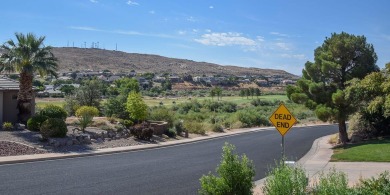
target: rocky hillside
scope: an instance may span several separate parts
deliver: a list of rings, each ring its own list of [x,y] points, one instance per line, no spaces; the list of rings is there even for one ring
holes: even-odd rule
[[[59,71],[62,72],[80,70],[85,70],[89,69],[94,70],[103,70],[107,69],[115,73],[120,72],[130,72],[132,69],[139,73],[151,72],[154,73],[176,73],[180,75],[184,74],[199,75],[233,75],[237,76],[248,75],[280,75],[286,78],[292,78],[296,76],[282,70],[252,68],[248,68],[235,66],[224,66],[216,64],[204,62],[196,62],[191,60],[170,58],[156,55],[128,53],[117,51],[87,48],[89,49],[65,47],[63,48],[53,48],[53,52],[59,60]]]

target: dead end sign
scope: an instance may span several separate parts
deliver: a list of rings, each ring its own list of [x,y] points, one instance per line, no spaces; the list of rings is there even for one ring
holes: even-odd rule
[[[270,117],[269,119],[271,122],[276,128],[283,137],[288,131],[297,121],[295,118],[283,103],[280,104],[280,105]]]

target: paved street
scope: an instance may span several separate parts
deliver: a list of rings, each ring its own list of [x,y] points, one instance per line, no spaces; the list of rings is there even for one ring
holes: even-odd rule
[[[219,163],[224,142],[235,144],[239,153],[246,153],[248,157],[254,161],[256,168],[256,180],[263,178],[270,165],[274,164],[274,160],[281,157],[281,135],[275,130],[262,130],[262,131],[246,133],[238,135],[182,145],[146,150],[99,156],[82,157],[78,158],[36,162],[0,166],[0,174],[2,178],[0,185],[0,194],[196,194],[200,186],[199,179],[202,175],[214,170]],[[286,154],[290,160],[297,160],[307,152],[315,139],[338,131],[336,125],[326,126],[298,127],[290,130],[285,137],[286,145]]]

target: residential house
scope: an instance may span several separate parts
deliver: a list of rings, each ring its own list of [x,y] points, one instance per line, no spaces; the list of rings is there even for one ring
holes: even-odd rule
[[[3,124],[3,122],[10,122],[14,123],[18,122],[18,117],[17,100],[17,96],[19,89],[19,82],[10,79],[0,75],[0,124]],[[35,99],[33,99],[32,102],[32,108],[31,113],[35,113]]]

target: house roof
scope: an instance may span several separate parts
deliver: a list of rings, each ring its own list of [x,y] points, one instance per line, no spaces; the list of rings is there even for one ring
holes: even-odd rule
[[[0,91],[13,90],[19,90],[19,82],[8,78],[4,76],[0,75]]]

